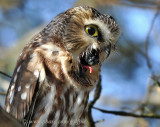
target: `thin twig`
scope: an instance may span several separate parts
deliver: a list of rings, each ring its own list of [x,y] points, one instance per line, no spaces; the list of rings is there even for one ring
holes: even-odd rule
[[[0,127],[26,127],[23,125],[15,118],[10,114],[6,112],[3,108],[0,107]]]
[[[149,69],[151,73],[151,77],[148,84],[149,84],[149,87],[147,92],[147,96],[145,100],[144,105],[148,105],[150,98],[151,95],[156,85],[156,81],[158,84],[159,82],[156,75],[154,73],[152,68],[151,59],[150,60],[148,53],[149,55],[148,51],[149,47],[149,41],[152,30],[154,26],[155,21],[159,13],[160,6],[159,8],[159,5],[156,9],[156,11],[152,20],[151,23],[149,30],[147,34],[146,40],[145,43],[145,56],[148,68]],[[156,2],[158,6],[160,2],[160,0],[157,0]],[[145,111],[143,109],[142,113]],[[154,80],[154,84],[153,82]],[[142,108],[144,109],[146,108]]]
[[[152,74],[153,77],[154,75],[154,74],[152,70],[152,67],[148,53],[149,41],[150,36],[154,25],[156,19],[159,13],[159,9],[157,7],[157,10],[151,22],[151,25],[149,30],[147,36],[145,43],[145,55],[147,63],[147,65],[150,70]]]
[[[88,108],[88,127],[95,127],[95,123],[92,116],[92,109],[94,105],[99,98],[101,93],[102,86],[101,85],[101,75],[100,78],[95,90],[94,97],[94,99],[89,103]]]
[[[119,0],[118,3],[120,5],[122,5],[132,7],[144,8],[145,10],[145,8],[150,9],[156,9],[158,5],[157,4],[157,3],[153,1],[154,2],[150,1],[148,1],[142,2],[144,1],[140,2],[142,1],[136,2],[128,2],[121,0]]]
[[[152,77],[151,77],[148,82],[148,87],[146,97],[144,103],[145,106],[149,104],[149,100],[151,99],[151,95],[156,85],[153,83],[153,81]]]
[[[100,119],[102,120],[95,121],[95,124],[100,123],[106,121],[104,119]]]
[[[11,78],[13,77],[9,75],[1,71],[0,70],[0,74],[1,74],[9,78]]]
[[[128,112],[120,111],[118,111],[106,110],[95,107],[92,108],[95,109],[104,113],[117,115],[130,117],[141,118],[149,118],[160,119],[160,115],[152,114],[140,114],[140,115]]]
[[[6,93],[7,92],[0,92],[0,95],[4,95],[5,97]]]

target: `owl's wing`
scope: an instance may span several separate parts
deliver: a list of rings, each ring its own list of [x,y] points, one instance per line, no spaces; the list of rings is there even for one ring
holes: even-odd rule
[[[19,59],[17,63],[16,67],[14,71],[12,79],[7,93],[6,101],[5,110],[14,116],[19,120],[22,121],[23,119],[26,115],[31,109],[32,105],[34,105],[35,99],[37,95],[40,85],[43,81],[40,78],[40,74],[42,71],[42,65],[39,57],[33,52],[31,53],[23,53],[23,54]]]

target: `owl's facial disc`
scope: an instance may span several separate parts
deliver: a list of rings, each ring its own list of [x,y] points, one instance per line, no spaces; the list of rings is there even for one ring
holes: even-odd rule
[[[111,44],[110,43],[106,46],[99,46],[99,49],[98,46],[95,50],[95,48],[89,48],[85,51],[81,53],[79,59],[80,57],[80,62],[83,67],[83,69],[89,69],[91,74],[91,72],[93,72],[92,66],[99,64],[100,60],[100,52],[104,51],[105,53],[106,51],[106,56],[108,57],[110,53],[111,48]],[[90,25],[85,25],[84,28],[84,30],[88,36],[88,37],[93,39],[103,44],[105,41],[102,35],[101,29],[96,25],[92,24],[88,24]]]

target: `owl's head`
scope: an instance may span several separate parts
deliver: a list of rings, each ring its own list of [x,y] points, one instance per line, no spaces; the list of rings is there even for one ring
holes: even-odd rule
[[[110,16],[105,14],[102,14],[95,9],[87,6],[83,6],[85,7],[79,6],[81,7],[77,7],[67,10],[67,11],[56,16],[48,26],[50,33],[53,29],[54,30],[53,34],[60,39],[65,50],[66,51],[71,54],[70,55],[72,60],[73,61],[68,64],[66,64],[64,68],[66,68],[69,70],[65,70],[66,74],[70,77],[71,80],[75,80],[79,84],[78,85],[87,87],[89,86],[93,87],[96,83],[98,80],[100,69],[102,63],[110,54],[115,48],[116,41],[118,40],[120,34],[120,30],[118,26],[113,17]],[[72,70],[77,70],[77,72],[75,72]],[[92,72],[93,69],[93,74]]]
[[[83,7],[79,6],[81,7],[76,7],[69,10],[64,13],[71,16],[68,20],[63,37],[63,41],[65,44],[66,49],[70,52],[72,52],[75,58],[75,59],[79,60],[81,64],[88,66],[93,66],[99,64],[100,64],[109,56],[110,52],[114,50],[116,42],[120,34],[120,30],[114,19],[111,16],[102,14],[95,9],[87,6]]]

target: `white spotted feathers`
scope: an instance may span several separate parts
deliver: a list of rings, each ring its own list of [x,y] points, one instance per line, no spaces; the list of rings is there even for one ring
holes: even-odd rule
[[[21,94],[21,98],[22,100],[26,100],[27,96],[27,92],[25,92]]]

